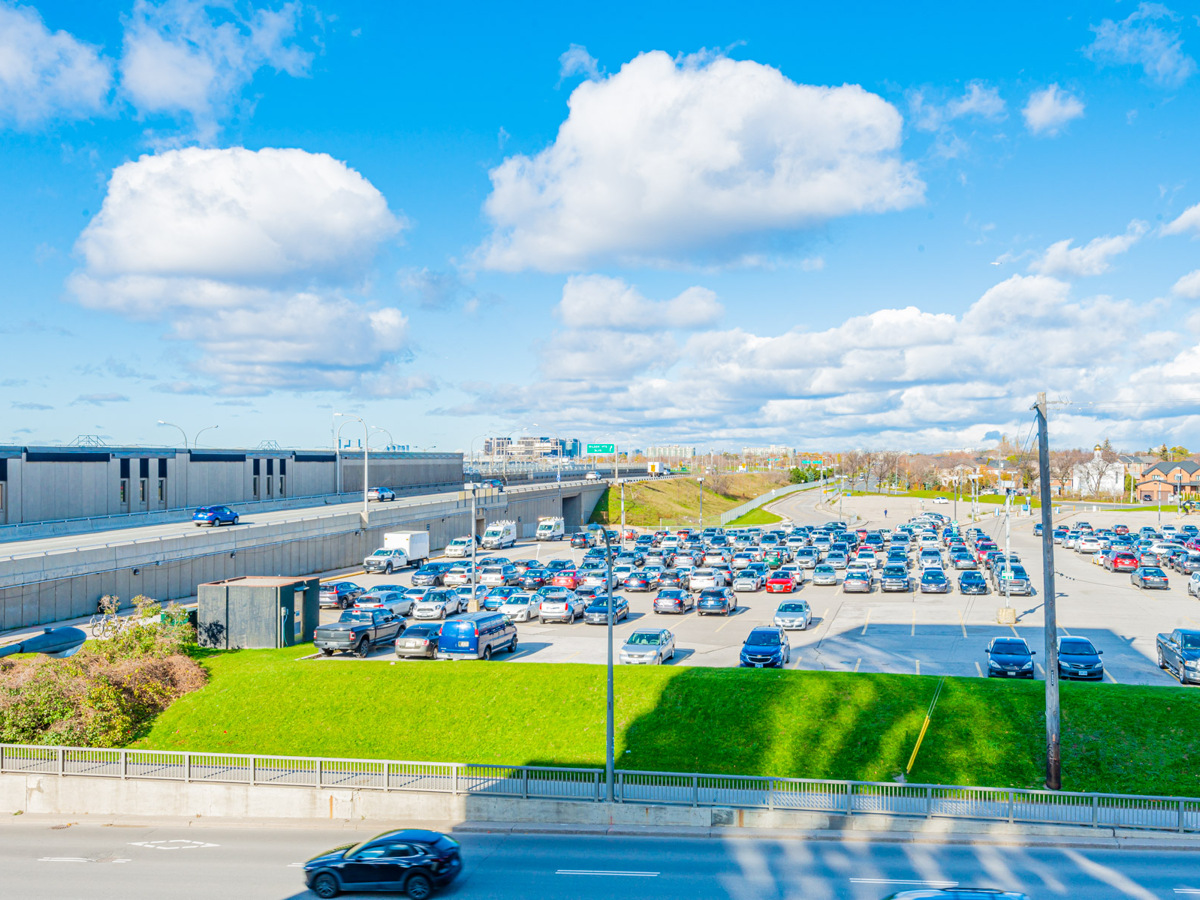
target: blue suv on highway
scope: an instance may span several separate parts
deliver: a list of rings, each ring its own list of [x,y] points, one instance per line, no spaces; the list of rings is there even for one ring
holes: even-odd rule
[[[238,525],[238,515],[226,506],[208,506],[196,509],[193,514],[192,520],[196,526],[208,525],[214,527],[224,524]]]

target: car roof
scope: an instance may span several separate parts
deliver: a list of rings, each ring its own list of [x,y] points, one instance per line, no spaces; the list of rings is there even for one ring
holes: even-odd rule
[[[443,837],[441,833],[429,830],[419,829],[403,829],[382,833],[371,839],[370,843],[392,840],[393,841],[414,841],[432,843]]]

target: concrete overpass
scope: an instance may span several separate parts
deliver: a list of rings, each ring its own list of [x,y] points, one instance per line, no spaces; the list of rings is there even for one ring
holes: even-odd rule
[[[303,508],[265,510],[244,516],[238,526],[209,529],[178,521],[68,535],[56,535],[4,543],[0,557],[0,630],[55,622],[92,614],[101,595],[116,595],[126,604],[139,593],[162,601],[192,597],[199,583],[246,575],[300,574],[352,566],[381,545],[383,532],[395,530],[427,530],[432,548],[441,548],[451,539],[471,532],[471,494],[465,491],[451,491],[371,505],[364,524],[361,501]],[[515,520],[521,537],[532,536],[540,516],[563,516],[570,532],[586,523],[608,483],[579,480],[479,492],[476,499],[478,531],[498,518]]]

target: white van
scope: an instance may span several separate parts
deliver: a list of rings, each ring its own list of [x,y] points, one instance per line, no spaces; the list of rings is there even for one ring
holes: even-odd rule
[[[495,521],[488,525],[481,540],[481,547],[488,550],[499,549],[515,546],[517,539],[517,527],[515,522],[510,520]]]
[[[545,517],[540,519],[535,535],[535,539],[539,541],[553,541],[562,540],[565,535],[565,523],[563,517]]]
[[[473,541],[471,537],[466,536],[453,539],[447,545],[444,551],[444,555],[449,558],[465,558],[471,555]]]

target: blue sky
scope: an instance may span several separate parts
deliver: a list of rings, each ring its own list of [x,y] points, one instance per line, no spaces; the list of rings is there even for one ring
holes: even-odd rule
[[[1011,4],[1005,10],[822,5],[610,4],[595,11],[481,4],[441,9],[352,3],[0,3],[0,328],[5,364],[0,374],[0,442],[53,443],[97,433],[113,444],[175,442],[163,418],[224,445],[328,445],[333,411],[355,412],[414,448],[466,449],[483,434],[546,433],[635,446],[673,442],[720,448],[755,444],[932,449],[980,445],[991,432],[1025,433],[1035,392],[1071,401],[1052,416],[1056,444],[1200,444],[1200,171],[1200,10],[1193,4]]]

